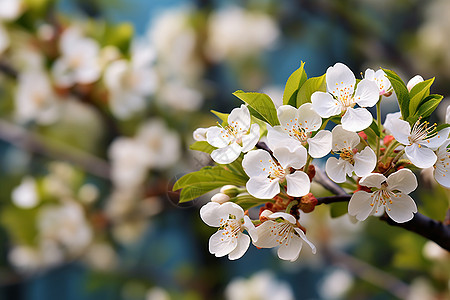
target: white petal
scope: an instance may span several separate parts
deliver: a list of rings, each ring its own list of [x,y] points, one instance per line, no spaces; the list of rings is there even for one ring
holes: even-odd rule
[[[307,159],[307,153],[306,149],[302,146],[292,149],[285,147],[281,147],[273,149],[273,154],[280,164],[284,169],[291,167],[298,169],[302,168],[305,164]]]
[[[311,103],[305,103],[299,107],[297,115],[298,116],[298,120],[300,127],[304,128],[307,132],[312,132],[316,131],[321,127],[322,123],[322,119],[318,113],[314,111],[313,107]]]
[[[209,250],[211,254],[215,254],[216,257],[221,257],[226,255],[233,251],[237,246],[237,239],[233,237],[229,237],[229,236],[225,234],[225,230],[219,230],[211,236],[209,240]]]
[[[448,136],[449,138],[450,128],[448,127],[441,130],[432,138],[426,140],[420,143],[423,145],[434,150],[435,150],[448,140]]]
[[[287,194],[294,197],[300,197],[305,195],[309,193],[310,189],[310,181],[308,175],[302,171],[297,171],[292,174],[290,174],[286,176],[287,186]]]
[[[361,152],[355,154],[354,157],[355,162],[354,165],[354,171],[357,176],[362,177],[367,175],[371,173],[374,169],[376,165],[377,161],[376,155],[373,150],[369,147],[365,147]]]
[[[241,106],[242,107],[233,109],[228,117],[228,125],[231,126],[235,127],[238,131],[246,131],[250,128],[251,120],[250,113],[248,109],[245,105],[241,105]]]
[[[333,151],[340,151],[343,149],[351,150],[357,146],[360,142],[360,138],[358,134],[352,131],[345,130],[341,125],[338,125],[333,128],[332,133],[332,147]]]
[[[388,134],[391,134],[392,130],[391,130],[394,125],[390,122],[394,119],[400,119],[401,117],[401,112],[397,112],[395,113],[388,113],[386,116],[384,126],[383,124],[384,128],[388,131]],[[408,134],[409,136],[410,129],[409,127]]]
[[[231,260],[235,260],[240,258],[244,255],[248,248],[250,244],[250,237],[244,234],[240,233],[238,235],[237,241],[237,245],[235,249],[229,253],[228,258]]]
[[[408,221],[412,219],[417,211],[417,207],[413,199],[409,196],[402,193],[398,193],[395,197],[392,198],[392,204],[388,204],[387,210],[385,210],[391,219],[398,223],[403,223]]]
[[[215,202],[210,202],[200,208],[200,214],[201,218],[208,226],[215,227],[219,227],[220,225],[220,219],[227,216],[220,215],[221,211],[217,209],[220,207],[220,204]]]
[[[373,81],[371,81],[367,79],[362,79],[359,83],[356,89],[355,96],[354,94],[354,99],[357,104],[362,107],[371,107],[375,105],[378,101],[379,99],[379,92],[380,92],[377,84]]]
[[[341,113],[342,107],[340,103],[332,97],[332,95],[328,93],[318,91],[313,93],[311,97],[312,105],[313,109],[323,118],[328,118],[335,115],[339,115]]]
[[[258,238],[257,241],[253,241],[253,243],[256,247],[263,248],[271,248],[279,245],[280,244],[276,241],[278,238],[279,226],[281,223],[274,222],[269,220],[264,222],[260,225],[256,227],[256,230]]]
[[[326,172],[329,178],[335,182],[338,183],[342,183],[346,181],[346,173],[347,173],[349,169],[348,164],[349,166],[349,163],[343,160],[339,160],[335,157],[331,157],[327,160],[326,165]]]
[[[350,131],[354,131],[354,132],[363,130],[370,126],[373,120],[371,113],[367,109],[363,108],[358,108],[354,109],[349,107],[346,111],[341,120],[343,128]]]
[[[278,218],[282,218],[292,224],[295,225],[297,221],[293,215],[283,212],[275,212],[277,213],[273,213],[267,218],[274,220]]]
[[[255,225],[253,223],[250,218],[246,215],[244,215],[244,224],[241,226],[246,229],[250,236],[253,241],[256,241],[258,238]]]
[[[209,128],[198,128],[193,132],[193,136],[194,140],[199,141],[206,141],[206,133],[208,129]]]
[[[228,146],[230,143],[232,138],[227,132],[227,131],[222,128],[215,126],[211,126],[213,127],[208,128],[206,132],[206,139],[208,143],[214,147],[221,148]]]
[[[314,254],[316,253],[316,249],[315,245],[308,240],[304,232],[299,228],[294,228],[294,229],[301,238],[305,242],[309,245],[312,250],[313,255]]]
[[[408,91],[412,91],[410,90],[417,84],[424,81],[423,77],[419,75],[417,75],[415,76],[408,81],[407,86]]]
[[[405,153],[409,160],[416,166],[420,168],[426,168],[430,167],[434,165],[437,159],[436,155],[435,154],[432,150],[425,147],[419,147],[419,145],[414,143],[410,146],[406,146],[405,149]]]
[[[382,69],[380,69],[375,72],[375,82],[377,83],[380,93],[380,95],[384,94],[391,89],[391,83],[387,77],[385,73]]]
[[[237,204],[232,202],[227,202],[223,204],[222,204],[218,207],[219,213],[220,216],[225,215],[228,219],[229,215],[235,216],[234,217],[237,219],[242,219],[244,216],[244,212],[242,208]]]
[[[247,183],[246,186],[248,193],[257,198],[262,199],[271,199],[275,196],[280,193],[279,180],[272,180],[266,177],[260,177],[251,177]]]
[[[436,163],[436,167],[434,170],[434,177],[437,182],[443,186],[447,188],[450,188],[450,173],[448,172],[449,168],[449,164],[448,166],[447,163],[450,163],[450,159],[448,159],[444,161],[439,161]]]
[[[396,140],[404,145],[409,145],[410,143],[408,138],[410,137],[411,133],[411,127],[409,123],[403,120],[402,120],[395,118],[391,118],[389,124],[389,129]]]
[[[349,94],[353,96],[353,93],[356,81],[355,77],[352,71],[345,65],[341,63],[337,63],[333,66],[328,68],[326,74],[327,91],[331,93],[335,90],[340,90],[344,88],[348,88]]]
[[[293,233],[295,232],[292,232],[288,234],[291,236],[284,240],[280,247],[278,249],[277,253],[279,258],[285,260],[292,261],[290,262],[297,260],[298,257],[302,248],[302,240],[298,236]]]
[[[232,144],[226,147],[217,149],[212,152],[211,154],[211,158],[216,162],[220,164],[227,164],[232,162],[238,158],[241,152],[241,146],[240,146],[236,143],[232,143]]]
[[[310,155],[314,158],[320,158],[326,155],[331,151],[332,145],[332,135],[330,131],[324,130],[320,130],[314,137],[307,140],[309,146],[308,151]]]
[[[260,135],[260,126],[257,124],[252,124],[249,133],[243,136],[242,139],[242,149],[241,151],[245,153],[254,148],[259,139]]]
[[[349,203],[348,210],[349,214],[356,217],[359,221],[362,221],[366,219],[371,213],[374,207],[371,206],[372,201],[371,197],[372,193],[368,193],[364,191],[357,191],[357,192],[353,194],[351,198]]]
[[[298,116],[298,109],[290,105],[281,105],[277,110],[277,115],[281,125],[283,127],[291,128],[291,127],[295,120]]]
[[[364,76],[364,78],[372,81],[375,81],[375,71],[373,69],[367,68],[369,69],[366,69]]]
[[[383,175],[379,173],[372,173],[362,178],[359,182],[360,185],[368,187],[374,187],[380,189],[381,189],[381,184],[387,180],[387,178]]]
[[[448,124],[450,124],[450,105],[448,105],[446,111],[445,123]]]
[[[10,39],[7,32],[0,22],[0,54],[8,48],[10,43]]]
[[[389,175],[387,179],[388,189],[392,191],[397,190],[405,194],[409,194],[417,188],[418,184],[416,177],[412,171],[404,168],[399,170],[393,174]]]
[[[295,148],[299,146],[302,146],[301,142],[296,139],[289,136],[289,134],[283,132],[283,130],[280,126],[276,126],[272,128],[268,128],[267,138],[268,142],[268,145],[270,149],[274,149],[278,147],[286,146],[287,145],[291,148]]]
[[[268,177],[269,173],[269,168],[273,165],[270,162],[273,158],[267,151],[260,149],[254,150],[248,152],[244,157],[242,163],[243,168],[246,173],[249,177],[262,176]]]

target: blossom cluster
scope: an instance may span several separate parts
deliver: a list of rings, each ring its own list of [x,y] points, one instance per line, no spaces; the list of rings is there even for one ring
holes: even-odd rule
[[[173,189],[205,185],[208,180],[209,185],[205,192],[224,185],[200,211],[201,218],[208,225],[219,229],[209,240],[209,251],[219,257],[227,255],[230,260],[240,258],[246,251],[251,243],[260,249],[278,247],[278,258],[293,261],[297,259],[304,242],[315,254],[316,248],[306,237],[307,229],[300,224],[300,211],[310,213],[320,201],[311,193],[311,183],[319,169],[313,162],[325,160],[325,174],[337,185],[341,184],[351,196],[348,206],[348,214],[360,222],[372,215],[380,216],[384,214],[397,223],[409,222],[418,210],[415,202],[410,195],[419,185],[413,170],[433,167],[435,180],[445,188],[450,188],[448,169],[450,161],[448,150],[450,128],[446,125],[429,124],[429,116],[443,97],[438,95],[431,95],[429,90],[433,79],[425,81],[418,75],[405,84],[393,71],[381,69],[376,71],[367,69],[362,80],[357,80],[353,72],[345,64],[337,63],[327,69],[323,76],[306,79],[304,64],[288,78],[283,97],[283,105],[276,107],[271,99],[266,94],[238,92],[233,94],[246,103],[232,110],[230,114],[215,114],[222,120],[222,124],[206,128],[198,128],[194,133],[195,142],[190,149],[207,152],[218,165],[189,174],[179,180]],[[381,124],[381,101],[395,92],[401,111],[387,115],[384,125]],[[251,221],[248,210],[253,207],[259,207],[259,218]],[[188,201],[198,196],[191,197],[182,192],[180,201]],[[376,117],[369,111],[376,106]]]

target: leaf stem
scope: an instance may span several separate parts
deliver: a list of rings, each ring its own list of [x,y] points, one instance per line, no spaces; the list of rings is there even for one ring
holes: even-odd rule
[[[296,200],[292,201],[291,201],[286,208],[285,212],[288,214],[290,214],[290,212],[293,206],[297,205],[298,203],[298,201]]]
[[[382,95],[381,97],[380,95],[379,100],[376,105],[377,120],[377,124],[380,135],[381,135],[381,105]],[[380,155],[380,136],[377,135],[377,139],[376,152],[377,162],[378,162]]]

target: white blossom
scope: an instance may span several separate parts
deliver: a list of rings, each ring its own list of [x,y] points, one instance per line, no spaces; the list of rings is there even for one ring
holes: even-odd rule
[[[415,76],[408,81],[407,86],[408,91],[411,91],[414,86],[419,83],[424,81],[423,77],[419,75],[417,75]]]
[[[23,178],[21,184],[14,189],[11,195],[13,203],[17,206],[21,208],[32,208],[36,206],[39,202],[39,198],[36,181],[33,177],[28,176]]]
[[[389,93],[391,89],[391,84],[384,71],[380,69],[375,72],[375,71],[369,68],[365,71],[365,75],[364,78],[375,82],[377,85],[379,89],[379,96],[383,95],[390,94]]]
[[[448,172],[450,169],[450,156],[448,146],[450,144],[450,140],[445,141],[435,152],[437,157],[436,162],[434,165],[434,177],[439,184],[447,188],[450,188],[450,173]]]

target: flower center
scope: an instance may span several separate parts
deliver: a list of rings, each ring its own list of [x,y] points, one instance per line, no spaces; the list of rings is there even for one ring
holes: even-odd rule
[[[344,160],[349,162],[350,164],[354,165],[355,161],[353,157],[354,155],[353,151],[352,151],[348,149],[342,149],[339,154],[340,158]]]
[[[429,122],[425,121],[422,123],[420,123],[420,118],[413,126],[410,136],[408,138],[408,142],[409,140],[411,146],[414,143],[418,143],[425,140],[428,140],[433,137],[437,134],[436,129],[436,123],[429,127],[428,128]]]
[[[237,219],[236,220],[236,216],[230,214],[228,219],[221,219],[220,221],[220,225],[219,230],[223,230],[221,239],[222,241],[226,238],[238,238],[238,233],[241,232],[241,226],[243,219],[242,221]]]
[[[230,138],[230,143],[234,143],[233,142],[237,143],[242,146],[242,136],[248,132],[242,128],[237,122],[233,121],[233,122],[225,127],[219,124],[219,126],[223,128],[225,131],[225,136],[226,138]]]
[[[381,206],[385,206],[389,212],[391,210],[389,206],[393,203],[392,200],[393,197],[397,197],[397,195],[388,189],[388,185],[385,181],[382,185],[381,189],[375,192],[371,195],[372,201],[370,205],[373,207],[375,206],[375,213],[378,213],[379,209]]]
[[[287,247],[288,246],[294,234],[294,230],[292,224],[289,223],[285,221],[284,221],[280,224],[282,225],[278,225],[277,240],[275,241],[281,245],[284,243]]]
[[[355,106],[356,103],[353,97],[352,88],[353,90],[353,85],[347,86],[343,86],[342,87],[343,83],[342,81],[341,84],[336,83],[336,87],[331,91],[334,97],[339,101],[342,106],[342,111],[346,111],[347,108]]]
[[[269,178],[272,180],[270,181],[277,179],[282,180],[285,178],[286,172],[282,166],[277,162],[273,160],[269,160],[269,161],[271,164],[268,171],[269,173]]]

